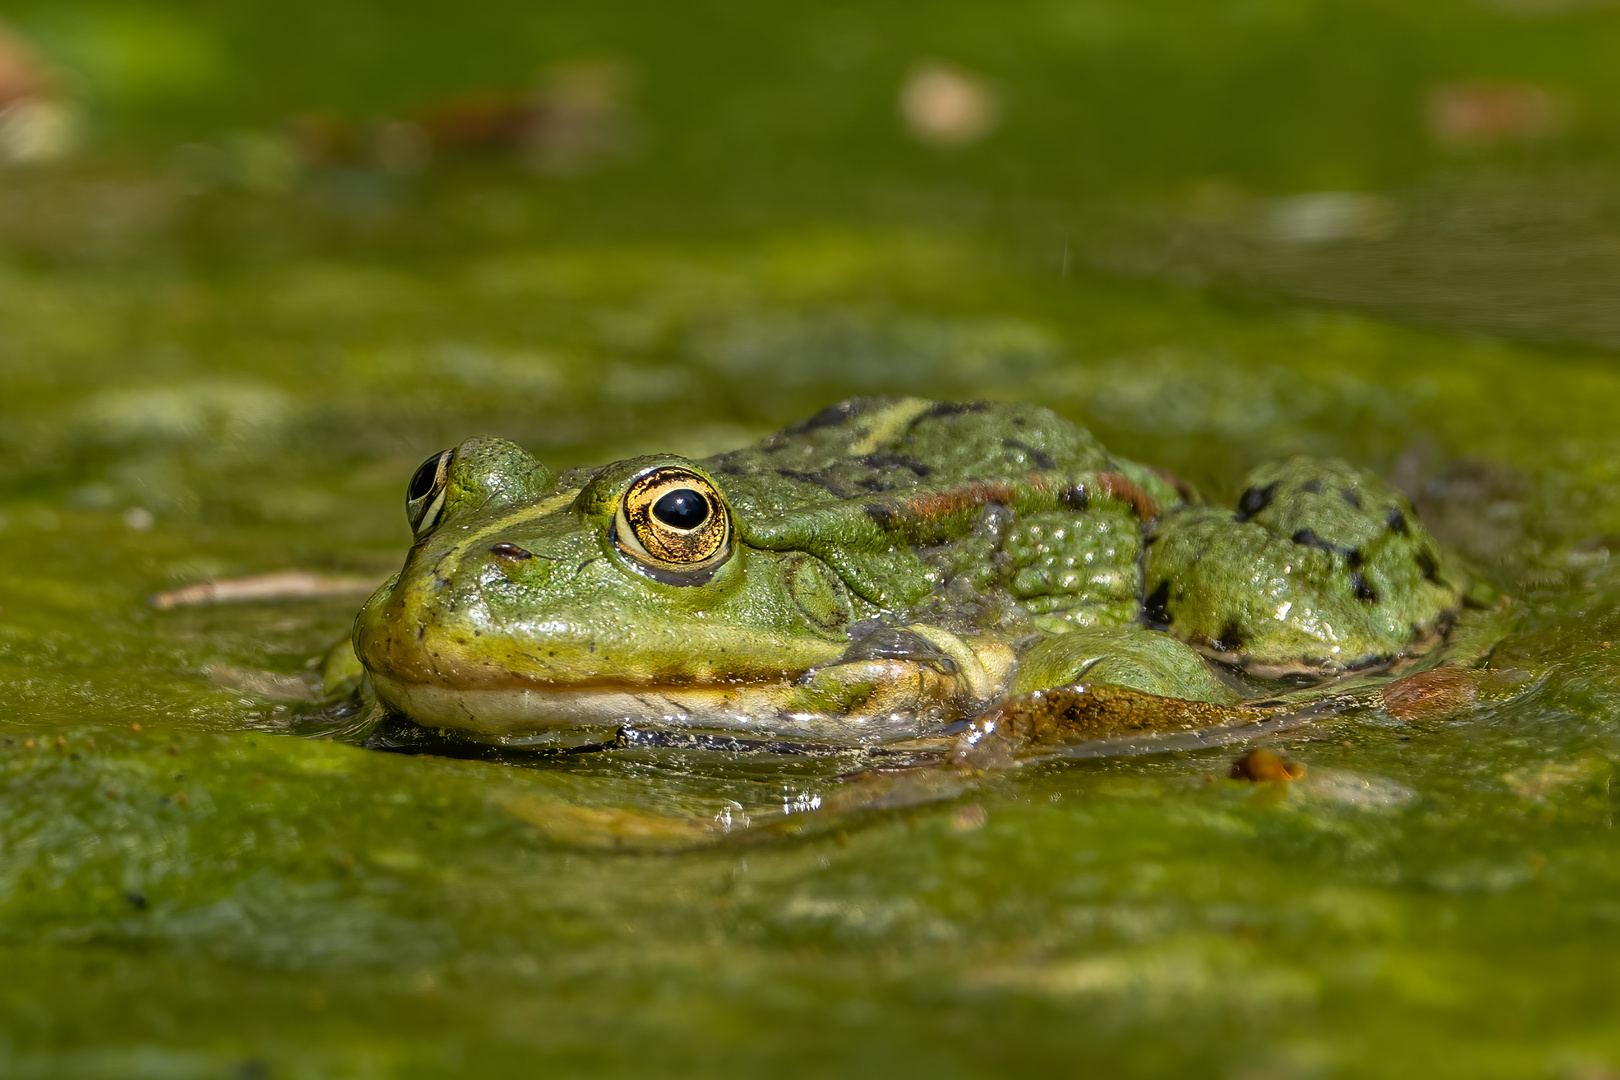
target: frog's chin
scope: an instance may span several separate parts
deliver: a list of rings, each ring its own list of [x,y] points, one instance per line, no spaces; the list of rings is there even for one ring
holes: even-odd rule
[[[513,687],[466,689],[399,681],[373,671],[370,680],[381,702],[423,726],[452,729],[485,738],[575,733],[585,736],[604,734],[626,725],[707,729],[855,745],[911,738],[937,730],[944,719],[937,709],[908,709],[837,714],[793,712],[783,707],[793,688],[790,682],[771,682],[701,686],[653,686],[557,688]]]

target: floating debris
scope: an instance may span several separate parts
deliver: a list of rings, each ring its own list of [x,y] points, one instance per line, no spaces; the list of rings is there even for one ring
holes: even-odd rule
[[[82,111],[61,89],[45,65],[22,38],[0,25],[0,164],[38,164],[56,161],[69,156],[80,146],[83,134]]]
[[[1530,83],[1494,80],[1469,80],[1437,85],[1429,92],[1425,105],[1425,116],[1431,136],[1444,147],[1461,150],[1482,149],[1508,144],[1538,142],[1567,133],[1571,113],[1566,101],[1550,90]]]
[[[213,604],[319,598],[365,594],[374,591],[381,583],[381,578],[339,577],[304,571],[286,571],[275,573],[201,582],[154,594],[149,601],[153,607],[162,609]]]
[[[1377,240],[1392,235],[1397,223],[1397,211],[1394,203],[1386,197],[1355,191],[1327,191],[1296,195],[1267,200],[1259,204],[1260,228],[1267,238],[1282,244],[1314,244],[1345,240]]]
[[[902,84],[899,97],[899,109],[908,132],[920,142],[941,147],[961,147],[977,142],[995,130],[1001,120],[998,96],[985,79],[957,65],[939,61],[925,61],[915,66]]]

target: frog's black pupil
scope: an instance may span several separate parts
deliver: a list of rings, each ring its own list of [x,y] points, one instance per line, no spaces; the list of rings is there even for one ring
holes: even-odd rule
[[[432,490],[437,476],[439,463],[444,453],[440,452],[429,457],[414,473],[408,486],[407,501],[413,501],[426,497]]]
[[[688,530],[698,527],[708,518],[710,510],[708,501],[702,494],[692,489],[683,488],[667,492],[653,504],[652,513],[658,520],[673,528]]]

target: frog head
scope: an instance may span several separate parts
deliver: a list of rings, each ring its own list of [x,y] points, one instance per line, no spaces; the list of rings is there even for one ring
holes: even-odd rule
[[[522,729],[607,727],[649,713],[689,718],[759,708],[760,697],[783,693],[805,671],[834,660],[847,649],[855,603],[835,571],[811,553],[758,547],[715,476],[697,463],[674,455],[637,457],[594,470],[555,475],[516,444],[498,438],[474,438],[424,461],[408,485],[406,508],[416,538],[401,572],[376,591],[355,620],[354,646],[383,702],[423,722],[495,734]]]

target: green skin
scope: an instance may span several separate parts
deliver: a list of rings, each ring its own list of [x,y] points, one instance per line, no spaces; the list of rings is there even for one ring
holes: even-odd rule
[[[929,734],[1028,692],[1085,682],[1204,702],[1239,700],[1216,670],[1226,665],[1265,675],[1307,671],[1329,675],[1376,666],[1436,642],[1461,604],[1459,584],[1399,494],[1340,462],[1297,459],[1255,471],[1237,513],[1188,504],[1169,479],[1106,452],[1088,432],[1039,407],[1013,404],[943,404],[917,399],[851,399],[751,447],[699,461],[657,455],[554,475],[515,444],[491,437],[466,440],[415,504],[419,533],[401,572],[374,593],[355,621],[353,648],[382,702],[418,723],[484,737],[600,732],[623,724],[729,730],[863,745]],[[697,571],[649,563],[626,539],[621,505],[638,477],[677,469],[713,486],[730,540]]]

